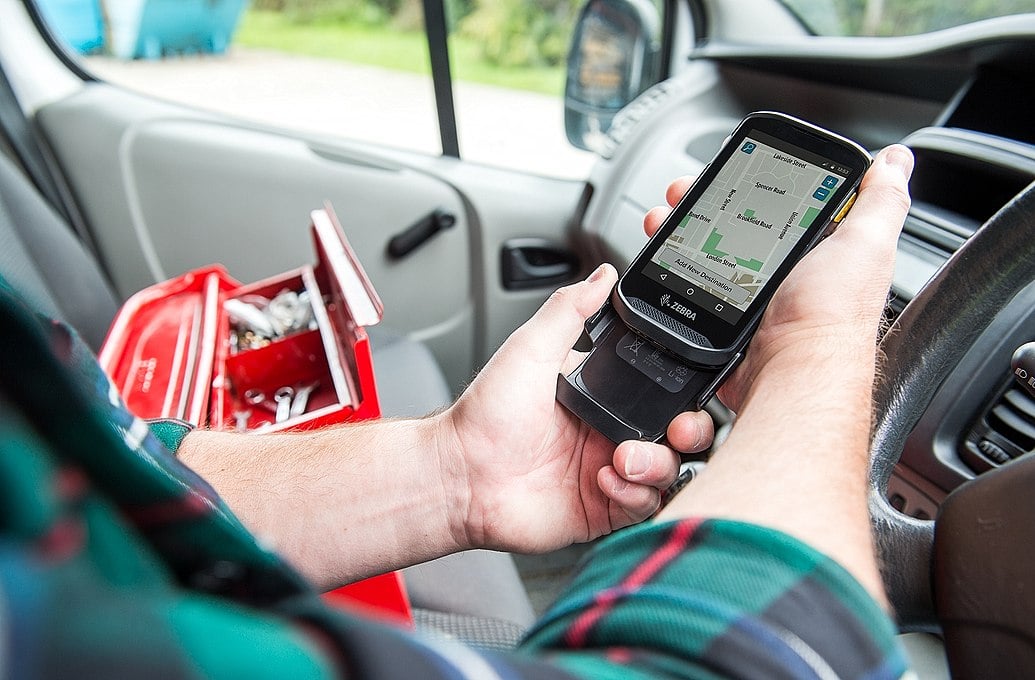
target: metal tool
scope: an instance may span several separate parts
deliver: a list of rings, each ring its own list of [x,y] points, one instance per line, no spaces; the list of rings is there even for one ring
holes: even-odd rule
[[[229,299],[224,302],[224,307],[228,314],[231,322],[265,337],[273,337],[276,331],[273,322],[264,311],[250,304],[234,299]]]
[[[262,348],[293,333],[317,327],[309,291],[305,290],[298,292],[290,290],[284,290],[271,299],[253,295],[229,299],[224,304],[231,326],[230,344],[232,353]]]
[[[235,428],[237,432],[246,432],[248,429],[248,423],[252,412],[249,408],[248,410],[242,410],[234,411],[233,416],[235,420]]]
[[[313,317],[313,312],[308,291],[297,292],[289,291],[283,291],[272,299],[264,311],[267,318],[278,336],[283,336],[307,328]]]
[[[296,392],[291,404],[290,411],[290,417],[297,417],[303,415],[306,411],[310,395],[319,385],[319,381],[300,386]]]
[[[274,395],[276,403],[275,422],[280,423],[285,421],[290,417],[292,402],[295,392],[293,388],[289,386],[285,386],[277,389]]]

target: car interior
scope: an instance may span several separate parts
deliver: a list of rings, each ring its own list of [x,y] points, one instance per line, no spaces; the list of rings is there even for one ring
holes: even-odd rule
[[[916,156],[910,213],[899,241],[872,441],[871,509],[888,594],[919,677],[1026,677],[1035,666],[1031,536],[1035,398],[1016,381],[1010,359],[1035,333],[1035,7],[1003,2],[1004,14],[914,35],[883,37],[816,35],[785,3],[774,0],[670,0],[655,20],[659,41],[636,40],[651,22],[615,21],[610,30],[625,50],[643,49],[651,67],[626,77],[617,103],[579,86],[580,40],[595,39],[575,28],[565,105],[569,140],[598,154],[587,177],[559,178],[469,161],[455,154],[430,155],[339,137],[279,129],[134,92],[94,76],[53,38],[32,0],[0,0],[0,272],[45,310],[69,321],[96,350],[120,304],[139,289],[217,261],[243,281],[260,279],[312,260],[308,212],[329,201],[384,304],[384,321],[370,330],[378,389],[384,415],[421,415],[450,402],[508,335],[556,289],[609,260],[621,271],[644,245],[642,219],[674,177],[699,173],[743,115],[756,110],[779,110],[836,131],[875,152],[889,143],[904,142]],[[484,592],[513,592],[516,570],[508,555],[486,558]],[[541,569],[562,579],[578,554],[517,558],[522,577]],[[582,8],[581,24],[613,12],[643,17],[639,3],[593,0]],[[515,640],[534,614],[521,593],[508,602]],[[429,611],[450,611],[430,586],[414,598]],[[719,426],[730,427],[734,416],[714,400],[707,408]]]

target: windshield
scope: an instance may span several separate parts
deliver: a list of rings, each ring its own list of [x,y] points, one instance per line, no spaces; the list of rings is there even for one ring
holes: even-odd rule
[[[814,34],[824,36],[880,36],[884,37],[914,35],[954,27],[984,19],[1035,11],[1035,0],[981,0],[969,2],[946,0],[827,0],[819,2],[815,0],[780,0]]]

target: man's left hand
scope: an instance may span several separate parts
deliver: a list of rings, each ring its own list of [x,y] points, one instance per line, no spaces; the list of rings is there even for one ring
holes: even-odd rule
[[[572,371],[583,356],[571,348],[581,333],[585,320],[602,305],[618,277],[614,269],[604,264],[587,279],[556,291],[535,316],[509,338],[452,408],[443,414],[449,444],[440,448],[443,479],[458,500],[452,524],[462,545],[528,553],[545,552],[576,542],[588,541],[650,517],[659,507],[660,491],[675,481],[679,459],[672,447],[630,440],[617,446],[555,402],[557,373]],[[710,445],[713,433],[710,416],[703,412],[679,414],[668,428],[668,441],[686,452],[702,450]]]

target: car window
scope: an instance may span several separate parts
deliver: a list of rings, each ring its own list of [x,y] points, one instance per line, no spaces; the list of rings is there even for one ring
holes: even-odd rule
[[[1035,0],[984,0],[980,2],[950,2],[946,0],[827,0],[818,2],[814,0],[780,0],[814,34],[824,36],[877,36],[884,37],[914,35],[955,27],[985,19],[1035,11]]]
[[[36,0],[40,12],[58,38],[79,54],[86,69],[102,79],[161,98],[301,132],[331,135],[431,154],[442,153],[421,0],[211,0],[189,3],[157,0]],[[565,138],[563,105],[564,63],[581,0],[446,0],[450,58],[461,156],[468,160],[559,177],[585,177],[592,163],[592,154],[573,148]]]

